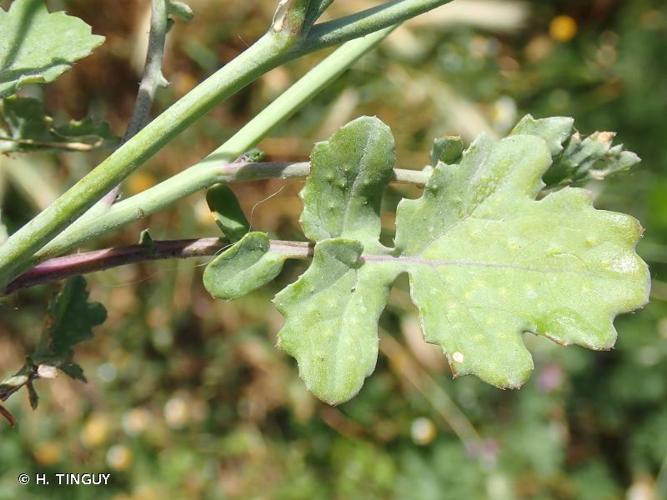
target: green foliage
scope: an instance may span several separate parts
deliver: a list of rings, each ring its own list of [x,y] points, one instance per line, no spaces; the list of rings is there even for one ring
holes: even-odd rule
[[[51,303],[45,329],[35,350],[27,359],[26,364],[13,376],[0,383],[0,400],[4,401],[23,386],[27,387],[32,407],[37,407],[38,397],[32,381],[39,378],[53,378],[57,368],[75,380],[87,381],[79,365],[72,361],[75,345],[93,338],[92,328],[104,322],[106,318],[106,310],[101,304],[88,302],[89,293],[86,288],[86,281],[81,275],[69,279]]]
[[[203,282],[205,287],[213,297],[226,300],[238,298],[271,281],[279,274],[287,257],[281,253],[270,252],[270,241],[266,233],[256,232],[250,232],[234,245],[212,260],[206,268],[203,277]]]
[[[30,358],[34,364],[46,364],[57,367],[75,378],[81,378],[79,370],[71,369],[71,359],[76,345],[93,337],[92,328],[104,322],[106,318],[106,312],[103,306],[99,303],[87,301],[89,294],[86,288],[86,280],[81,276],[75,276],[67,281],[49,307],[49,317],[46,329],[42,336],[35,352]]]
[[[610,349],[617,337],[611,321],[616,314],[634,310],[648,301],[649,279],[647,267],[633,250],[642,231],[637,221],[625,215],[595,210],[588,192],[570,187],[553,193],[538,201],[533,200],[543,186],[540,179],[552,162],[547,142],[539,136],[521,134],[497,141],[482,136],[465,152],[459,164],[449,165],[440,163],[435,169],[420,200],[402,200],[397,211],[396,246],[399,260],[410,276],[412,297],[420,312],[426,340],[442,346],[455,374],[472,373],[499,387],[518,387],[525,381],[533,366],[530,355],[523,344],[522,333],[527,332],[545,336],[563,345],[577,344],[594,349]]]
[[[207,192],[206,197],[207,203],[215,221],[225,236],[231,241],[235,242],[241,239],[250,230],[250,226],[240,205],[238,200],[230,188],[223,184],[219,184],[210,188]]]
[[[78,18],[68,16],[62,12],[49,13],[42,0],[15,0],[7,11],[0,9],[0,79],[0,97],[15,93],[21,86],[32,83],[49,83],[69,69],[74,62],[88,55],[104,41],[104,37],[91,34],[90,27]]]
[[[41,101],[33,98],[13,96],[0,101],[0,150],[4,152],[22,152],[52,150],[81,151],[87,151],[105,144],[111,145],[117,142],[107,123],[101,122],[97,123],[88,118],[80,121],[72,120],[67,123],[58,125],[53,118],[46,114]]]
[[[298,360],[300,373],[311,391],[332,405],[354,397],[374,368],[378,354],[377,323],[394,280],[401,273],[409,274],[412,298],[420,314],[426,340],[442,348],[455,375],[472,374],[501,388],[522,386],[534,365],[521,336],[527,332],[546,337],[562,345],[577,344],[592,349],[610,349],[616,340],[613,317],[646,304],[650,280],[647,267],[633,250],[643,230],[633,217],[594,209],[588,192],[569,187],[535,200],[545,184],[541,180],[572,131],[571,118],[536,120],[526,116],[510,136],[499,141],[481,135],[462,155],[459,139],[436,141],[432,158],[452,160],[435,164],[421,198],[401,201],[397,208],[395,249],[380,245],[380,204],[394,165],[394,142],[388,127],[376,118],[364,117],[351,122],[326,142],[315,145],[311,158],[311,173],[302,192],[304,207],[301,220],[306,236],[316,241],[312,265],[298,280],[276,296],[275,303],[287,320],[279,335],[279,346]],[[283,263],[271,261],[268,237],[254,233],[215,260],[205,272],[205,284],[215,297],[233,298],[260,286],[278,273]]]
[[[395,162],[394,141],[389,128],[376,118],[362,117],[346,125],[328,141],[316,144],[311,155],[311,173],[301,194],[304,206],[300,221],[307,237],[315,241],[340,237],[361,241],[367,250],[379,250],[380,221],[378,216],[384,189],[391,178],[393,166]]]

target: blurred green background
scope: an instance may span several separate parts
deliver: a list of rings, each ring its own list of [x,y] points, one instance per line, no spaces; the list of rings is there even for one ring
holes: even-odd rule
[[[381,322],[381,352],[377,369],[354,400],[334,409],[313,399],[298,378],[295,363],[273,347],[282,320],[269,299],[303,271],[303,264],[290,264],[274,284],[233,303],[213,302],[200,284],[204,260],[143,263],[89,276],[92,298],[105,304],[110,317],[76,353],[90,381],[85,385],[63,377],[37,383],[43,401],[33,413],[23,392],[6,403],[19,422],[14,429],[0,421],[0,499],[45,498],[183,499],[200,498],[316,499],[321,498],[658,500],[667,497],[667,50],[667,2],[657,0],[527,1],[457,0],[402,27],[260,145],[270,160],[305,160],[313,144],[359,114],[375,114],[391,126],[397,139],[399,167],[418,168],[426,164],[433,137],[458,133],[468,140],[483,131],[502,136],[524,114],[574,116],[579,131],[610,130],[644,161],[634,172],[588,187],[597,194],[596,206],[636,215],[647,230],[638,250],[653,270],[652,301],[643,311],[616,319],[620,339],[613,352],[591,352],[576,347],[560,348],[543,339],[526,337],[535,359],[535,373],[521,391],[500,391],[468,376],[454,381],[441,353],[423,341],[404,281],[397,283]],[[88,114],[107,120],[120,136],[130,115],[143,58],[150,4],[142,0],[61,0],[48,3],[81,17],[108,40],[98,51],[41,92],[50,112],[81,118]],[[170,34],[165,73],[172,86],[159,92],[157,107],[163,109],[250,44],[268,25],[275,1],[189,0],[196,17],[188,24],[178,22]],[[273,71],[193,126],[125,183],[125,194],[137,193],[198,160],[224,140],[324,56],[321,52]],[[0,192],[4,222],[13,231],[109,153],[100,152],[0,157]],[[0,302],[0,378],[17,370],[39,337],[48,300],[58,286],[42,286],[20,292]],[[233,186],[254,226],[284,239],[303,239],[298,224],[300,183],[273,181]],[[170,210],[90,244],[90,248],[133,243],[147,226],[155,239],[218,235],[202,195],[195,195]],[[112,472],[112,485],[104,488],[19,486],[18,473]],[[366,0],[338,0],[330,15],[355,11],[377,3]],[[389,212],[400,196],[417,196],[417,190],[395,186],[385,201]],[[390,212],[382,222],[390,234],[393,222]]]

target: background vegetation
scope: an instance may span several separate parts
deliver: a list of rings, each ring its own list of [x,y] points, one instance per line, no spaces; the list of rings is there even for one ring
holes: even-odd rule
[[[319,403],[305,389],[291,360],[272,346],[282,319],[268,300],[303,270],[303,264],[290,264],[275,284],[230,304],[211,300],[201,285],[202,261],[170,261],[129,266],[89,276],[92,298],[105,304],[110,317],[76,353],[90,381],[87,385],[62,377],[38,384],[43,401],[34,413],[23,395],[7,403],[20,424],[13,429],[0,422],[0,499],[44,498],[45,488],[16,485],[19,472],[113,472],[113,485],[104,489],[53,487],[49,497],[137,499],[218,498],[618,499],[645,500],[667,498],[667,123],[667,2],[659,0],[535,0],[531,2],[458,0],[401,28],[260,146],[271,160],[302,160],[314,144],[356,115],[375,114],[392,127],[398,143],[398,166],[417,169],[426,163],[432,138],[458,133],[468,140],[482,130],[503,135],[524,114],[574,116],[580,131],[615,130],[624,145],[644,158],[635,172],[589,186],[598,196],[596,206],[633,214],[647,227],[639,252],[649,262],[654,280],[651,304],[639,313],[618,318],[619,340],[615,351],[604,353],[555,346],[541,339],[527,338],[535,357],[536,373],[521,391],[500,391],[467,376],[454,382],[442,355],[423,341],[404,283],[398,283],[381,321],[382,344],[378,368],[355,400],[335,408]],[[49,4],[80,16],[108,41],[54,84],[27,92],[42,93],[49,111],[81,117],[89,113],[108,121],[120,136],[130,115],[144,53],[150,2],[137,0],[53,0]],[[260,36],[268,24],[275,1],[190,0],[197,17],[188,24],[178,23],[170,35],[165,74],[172,84],[157,95],[161,110]],[[273,71],[192,127],[125,183],[125,193],[137,192],[199,160],[323,57],[317,54]],[[102,152],[0,157],[0,191],[3,219],[11,231],[24,223],[106,154]],[[22,291],[0,302],[0,375],[14,373],[38,339],[52,285]],[[234,186],[254,227],[288,238],[299,239],[300,183],[275,180]],[[202,195],[195,195],[167,211],[90,245],[132,244],[147,226],[155,239],[218,235]],[[370,0],[336,1],[333,13],[368,7]],[[389,213],[399,197],[390,194],[385,201]],[[383,224],[390,233],[394,221],[388,214]]]

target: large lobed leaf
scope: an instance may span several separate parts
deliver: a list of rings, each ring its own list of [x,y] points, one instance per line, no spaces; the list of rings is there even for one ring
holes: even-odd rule
[[[69,69],[74,62],[88,55],[104,41],[104,37],[92,34],[89,26],[78,18],[69,16],[62,12],[49,13],[43,0],[15,0],[7,11],[0,9],[0,97],[15,93],[20,86],[30,83],[49,83]]]
[[[442,348],[455,374],[473,374],[501,388],[521,386],[534,366],[521,336],[528,332],[549,338],[563,345],[576,344],[593,349],[610,349],[615,342],[614,316],[641,307],[648,300],[649,276],[647,266],[633,250],[643,230],[631,216],[595,209],[588,191],[567,187],[536,200],[544,185],[541,179],[554,160],[569,154],[566,145],[572,143],[572,120],[565,118],[538,120],[526,116],[509,137],[498,141],[482,135],[461,155],[460,141],[454,138],[437,141],[432,155],[435,164],[420,199],[402,201],[397,208],[395,246],[392,250],[379,244],[381,195],[391,177],[394,160],[394,142],[389,130],[379,119],[365,117],[346,125],[327,142],[316,145],[311,160],[311,173],[302,192],[304,209],[301,221],[307,236],[316,241],[312,265],[298,280],[277,295],[274,302],[286,318],[278,340],[279,346],[297,359],[301,375],[312,392],[332,405],[354,397],[374,368],[378,350],[377,323],[394,279],[401,273],[409,274],[412,299],[418,308],[425,337]],[[271,261],[268,238],[259,251],[243,253],[244,239],[228,250],[226,283],[239,283],[230,275],[244,272],[254,279],[242,280],[244,293],[270,280],[280,269]],[[239,289],[232,289],[223,298],[239,297]],[[272,272],[259,272],[256,266],[270,268]]]

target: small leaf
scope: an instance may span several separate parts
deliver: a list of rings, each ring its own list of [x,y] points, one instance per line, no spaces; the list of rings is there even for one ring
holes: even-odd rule
[[[238,298],[245,295],[271,281],[280,273],[287,257],[276,252],[270,252],[270,241],[266,233],[256,232],[250,232],[239,241],[210,262],[204,271],[203,282],[206,289],[213,297],[226,300]]]
[[[78,18],[69,16],[62,12],[49,13],[43,0],[15,0],[7,11],[0,9],[0,83],[0,97],[14,93],[20,87],[29,83],[47,83],[52,81],[70,68],[74,62],[88,55],[104,41],[104,37],[92,35],[90,27]]]
[[[431,153],[431,165],[436,166],[438,162],[449,163],[456,163],[461,157],[464,148],[462,140],[460,137],[445,137],[443,138],[438,138],[434,140]]]
[[[49,323],[41,338],[36,352],[31,356],[31,360],[35,365],[46,364],[60,368],[71,363],[71,359],[75,345],[92,338],[92,328],[104,322],[106,318],[106,311],[101,304],[88,302],[88,295],[85,278],[77,276],[69,279],[51,304],[49,312]]]
[[[194,16],[193,10],[189,5],[184,2],[176,0],[167,0],[167,8],[168,16],[172,17],[177,17],[186,22],[190,21]]]
[[[52,117],[46,115],[41,102],[37,99],[13,96],[5,99],[0,104],[0,116],[6,124],[6,129],[3,133],[0,125],[0,134],[6,137],[0,137],[0,150],[5,151],[15,151],[19,152],[43,150],[49,150],[88,151],[105,144],[110,146],[116,142],[107,123],[96,123],[89,119],[81,121],[72,121],[63,125],[55,125]]]
[[[206,198],[209,207],[216,223],[228,239],[234,242],[239,240],[250,230],[250,226],[240,205],[237,198],[231,189],[227,186],[223,184],[219,184],[212,187],[207,191]]]
[[[60,364],[59,368],[61,371],[74,380],[78,380],[87,384],[87,380],[85,376],[82,368],[78,364],[71,362]]]
[[[376,117],[361,117],[344,126],[327,141],[316,144],[311,155],[311,172],[301,193],[304,207],[300,221],[308,238],[315,241],[340,237],[359,240],[366,246],[370,245],[379,248],[380,222],[380,207],[384,189],[392,177],[392,168],[395,161],[395,149],[393,137],[389,128]]]
[[[27,387],[28,392],[29,396],[29,400],[31,407],[33,410],[37,409],[39,402],[39,396],[32,382],[29,382],[26,387]]]

